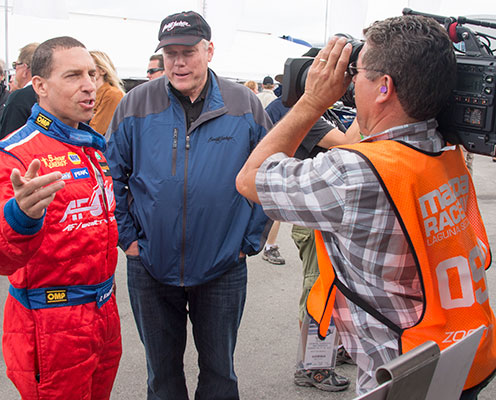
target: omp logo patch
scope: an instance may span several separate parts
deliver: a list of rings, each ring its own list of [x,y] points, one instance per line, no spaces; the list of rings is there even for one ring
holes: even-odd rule
[[[68,158],[71,162],[73,164],[77,165],[81,164],[81,160],[78,154],[77,154],[73,152],[69,152],[68,154]]]
[[[63,303],[67,303],[68,301],[67,293],[67,289],[58,289],[54,290],[47,290],[45,291],[46,299],[46,304]]]
[[[50,118],[46,116],[41,113],[39,113],[35,120],[35,123],[39,126],[46,130],[48,130],[53,122]]]
[[[90,177],[88,169],[85,167],[83,168],[79,168],[71,169],[71,172],[74,177],[74,179],[85,179]]]

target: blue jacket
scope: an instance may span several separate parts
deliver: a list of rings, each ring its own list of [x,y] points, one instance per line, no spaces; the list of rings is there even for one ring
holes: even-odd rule
[[[249,202],[236,191],[235,178],[251,152],[272,125],[257,97],[245,86],[217,77],[210,69],[211,78],[202,113],[187,131],[184,111],[179,101],[169,89],[166,78],[157,79],[136,87],[125,96],[117,108],[107,134],[109,141],[106,155],[114,182],[116,201],[116,217],[118,225],[120,246],[126,250],[134,240],[138,240],[141,260],[152,276],[162,283],[177,286],[192,286],[204,283],[223,274],[237,263],[240,251],[252,256],[261,250],[270,225],[260,206]]]

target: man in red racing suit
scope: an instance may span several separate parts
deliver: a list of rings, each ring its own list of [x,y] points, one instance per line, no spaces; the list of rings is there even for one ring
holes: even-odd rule
[[[11,285],[5,307],[4,320],[3,351],[8,375],[24,399],[109,399],[122,351],[119,318],[113,288],[113,279],[117,258],[117,228],[114,215],[115,204],[112,183],[104,156],[105,142],[103,137],[81,122],[90,120],[96,92],[94,82],[95,67],[91,57],[83,45],[74,39],[65,37],[48,40],[39,47],[33,58],[33,86],[39,98],[26,125],[0,141],[0,274],[9,276]]]

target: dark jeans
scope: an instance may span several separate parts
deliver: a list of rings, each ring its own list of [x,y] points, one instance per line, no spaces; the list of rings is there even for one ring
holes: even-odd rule
[[[238,389],[233,357],[239,328],[246,297],[247,273],[245,259],[240,259],[238,263],[220,277],[204,284],[189,288],[165,285],[155,280],[146,270],[138,257],[128,257],[128,286],[132,308],[141,340],[145,346],[148,376],[148,399],[186,400],[188,397],[183,366],[183,359],[186,343],[187,313],[192,323],[194,340],[198,353],[199,371],[198,384],[195,394],[195,400],[230,400],[239,399]]]

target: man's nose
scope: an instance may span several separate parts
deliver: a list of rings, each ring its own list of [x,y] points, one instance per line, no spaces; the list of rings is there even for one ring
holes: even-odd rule
[[[91,92],[96,91],[96,88],[95,77],[88,74],[83,77],[83,80],[81,85],[83,90]]]

